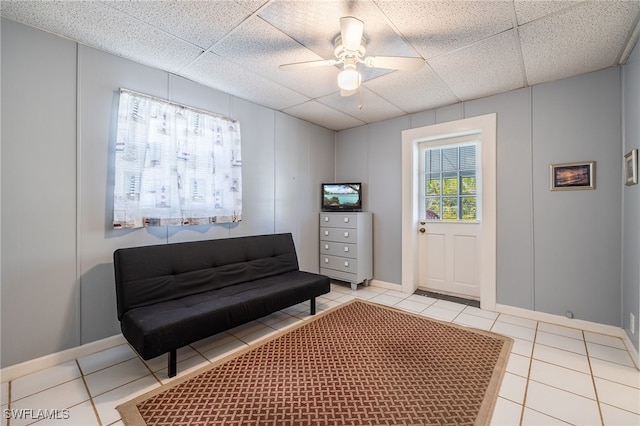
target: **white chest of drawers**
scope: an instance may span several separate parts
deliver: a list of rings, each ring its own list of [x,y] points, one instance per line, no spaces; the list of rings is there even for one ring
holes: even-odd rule
[[[338,213],[329,212],[322,212],[320,216],[320,273],[338,280],[350,282],[352,290],[356,290],[359,283],[368,284],[373,275],[372,254],[372,214],[368,212]]]

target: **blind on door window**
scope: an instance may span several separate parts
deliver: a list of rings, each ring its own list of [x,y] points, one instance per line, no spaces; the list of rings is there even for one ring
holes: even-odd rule
[[[477,157],[477,142],[451,145],[429,148],[424,151],[424,168],[425,174],[424,178],[425,190],[425,218],[429,220],[470,220],[474,221],[478,219],[477,206],[478,195]]]

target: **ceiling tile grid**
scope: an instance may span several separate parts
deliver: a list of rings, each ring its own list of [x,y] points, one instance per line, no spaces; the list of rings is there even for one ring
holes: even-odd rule
[[[334,130],[338,130],[421,111],[623,64],[640,36],[640,0],[575,1],[571,0],[495,0],[473,1],[451,0],[166,0],[98,1],[0,0],[0,11],[2,16],[131,60],[176,74],[260,105],[278,110]],[[351,97],[340,97],[336,79],[342,65],[301,70],[281,71],[279,64],[334,58],[334,40],[340,31],[339,18],[351,15],[363,21],[367,56],[398,56],[421,57],[427,62],[424,68],[416,72],[375,69],[357,64],[363,80],[361,88]]]
[[[420,54],[424,59],[429,59],[463,47],[512,28],[513,24],[512,2],[504,1],[418,1],[375,0],[377,4]]]
[[[291,38],[258,17],[254,16],[243,23],[240,29],[230,35],[209,50],[214,53],[252,72],[257,73],[274,82],[288,87],[310,98],[317,98],[339,90],[335,82],[339,71],[337,67],[329,67],[311,68],[300,72],[279,70],[278,66],[283,63],[319,60],[324,59],[307,49]]]
[[[365,22],[365,36],[368,52],[378,55],[411,56],[417,56],[416,52],[395,32],[382,12],[371,0],[348,1],[342,0],[299,1],[293,0],[278,0],[270,2],[268,7],[260,12],[260,17],[319,55],[326,58],[332,58],[334,47],[333,41],[340,33],[339,19],[344,16],[353,16]]]
[[[434,70],[457,97],[464,101],[478,98],[523,87],[525,83],[516,30],[511,30],[499,34],[453,52],[439,56],[427,61]]]
[[[99,2],[79,1],[24,1],[12,2],[2,1],[1,6],[2,15],[27,24],[108,52],[151,66],[171,72],[176,72],[199,55],[202,50],[168,33],[146,24],[128,15]]]
[[[420,70],[415,72],[393,72],[381,77],[365,82],[364,86],[394,105],[408,113],[413,113],[444,105],[448,105],[460,102],[460,100],[433,70],[429,65]]]
[[[338,93],[323,97],[318,99],[318,101],[332,108],[342,112],[366,123],[371,123],[407,114],[406,112],[369,90],[365,86],[361,86],[357,93],[348,97],[343,97]]]
[[[204,50],[209,48],[251,15],[249,10],[235,2],[219,2],[219,4],[203,1],[170,1],[164,0],[142,1],[114,1],[110,0],[103,3],[108,6],[134,17],[147,24],[188,42]]]
[[[632,1],[600,1],[582,3],[549,16],[526,24],[519,28],[520,37],[528,83],[535,84],[552,81],[617,65],[634,24],[637,20],[640,4]]]
[[[584,2],[583,0],[545,1],[515,0],[514,4],[518,25],[523,25],[529,22],[551,15],[564,9],[570,8]]]
[[[288,114],[333,130],[342,130],[367,124],[362,121],[327,106],[317,101],[313,100],[308,102],[291,107],[283,110],[283,112]]]
[[[310,99],[285,87],[277,84],[259,75],[246,70],[229,61],[207,51],[181,72],[183,76],[196,82],[263,106],[277,110],[282,110],[292,106],[306,102]]]

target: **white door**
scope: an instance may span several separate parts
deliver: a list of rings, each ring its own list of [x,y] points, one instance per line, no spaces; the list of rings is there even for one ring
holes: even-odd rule
[[[418,229],[418,267],[419,287],[441,293],[479,300],[481,287],[480,260],[481,237],[480,206],[481,202],[480,185],[481,178],[477,160],[480,156],[480,141],[477,134],[461,138],[453,138],[420,143],[420,177],[421,187],[419,203],[422,207]]]
[[[455,295],[476,300],[480,298],[479,261],[479,251],[480,224],[473,224],[437,223],[433,221],[421,221],[419,227],[421,234],[419,238],[419,287],[437,292]]]

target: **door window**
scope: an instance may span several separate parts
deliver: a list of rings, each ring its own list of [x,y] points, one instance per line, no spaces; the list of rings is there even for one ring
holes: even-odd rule
[[[422,167],[424,175],[423,196],[424,203],[423,214],[423,220],[434,220],[479,221],[479,213],[478,202],[480,198],[479,171],[477,165],[478,149],[479,145],[477,141],[431,147],[427,143],[424,148],[423,163]]]

